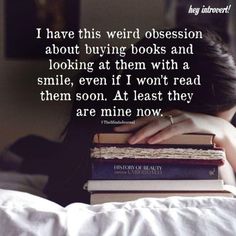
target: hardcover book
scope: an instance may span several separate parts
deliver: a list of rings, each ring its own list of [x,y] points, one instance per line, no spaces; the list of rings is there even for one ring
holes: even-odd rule
[[[134,162],[120,161],[98,160],[93,160],[91,166],[92,164],[91,173],[91,179],[96,180],[107,180],[105,179],[114,180],[122,180],[129,179],[127,180],[138,179],[174,179],[218,179],[218,166],[214,165],[199,165],[177,164],[165,164],[145,161],[146,162],[132,161]]]
[[[152,162],[161,163],[174,163],[179,164],[177,163],[187,164],[185,163],[194,164],[202,164],[223,165],[225,158],[225,153],[223,149],[218,148],[210,149],[198,147],[196,148],[179,148],[167,147],[161,148],[158,146],[152,145],[138,146],[139,147],[130,145],[128,146],[100,146],[91,148],[91,159],[120,160],[130,159],[132,161],[138,160],[143,161],[147,160]]]
[[[104,191],[110,191],[108,192],[117,191],[137,191],[141,192],[160,191],[223,191],[223,181],[218,179],[219,180],[89,180],[85,187],[89,192]]]
[[[91,149],[91,159],[113,159],[111,160],[119,159],[132,159],[133,162],[136,159],[142,160],[148,159],[148,161],[158,160],[158,163],[170,163],[183,164],[187,163],[192,164],[223,165],[225,158],[225,153],[223,149],[218,148],[214,147],[213,140],[214,135],[210,134],[185,134],[176,136],[160,144],[151,145],[144,143],[140,143],[135,145],[131,145],[127,143],[131,133],[98,133],[94,135],[93,142],[93,146]]]
[[[202,134],[188,133],[190,134],[185,134],[177,135],[171,138],[160,143],[161,144],[177,144],[184,145],[182,144],[189,145],[206,145],[213,146],[213,142],[214,136],[213,134]],[[94,135],[93,142],[95,144],[123,144],[128,143],[128,139],[131,137],[132,133],[98,133]],[[145,144],[147,140],[144,140],[139,143],[141,144]]]

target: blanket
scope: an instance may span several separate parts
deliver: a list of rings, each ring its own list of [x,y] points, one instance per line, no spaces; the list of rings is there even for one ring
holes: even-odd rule
[[[92,236],[101,235],[105,236],[122,235],[132,236],[145,235],[145,236],[158,235],[164,236],[175,235],[187,236],[192,235],[199,235],[230,236],[236,235],[236,199],[232,198],[212,197],[171,197],[163,199],[153,198],[145,198],[134,201],[119,203],[108,203],[97,205],[91,205],[80,203],[74,203],[64,207],[57,204],[46,199],[26,193],[9,190],[0,190],[0,235],[16,236],[17,235],[44,235],[61,236],[67,235]]]

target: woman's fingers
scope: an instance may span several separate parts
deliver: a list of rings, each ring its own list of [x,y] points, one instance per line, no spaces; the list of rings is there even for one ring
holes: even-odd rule
[[[131,137],[130,136],[129,142],[130,144],[134,144],[138,143],[143,140],[147,139],[148,137],[152,136],[169,125],[169,120],[165,119],[156,119],[152,121],[144,126],[140,129]]]
[[[192,124],[192,123],[191,119],[183,119],[183,120],[179,122],[169,126],[163,129],[158,133],[157,133],[147,140],[147,143],[152,144],[160,143],[161,142],[170,138],[174,136],[179,135],[184,133],[195,132],[195,128]]]
[[[130,137],[129,142],[131,144],[135,144],[140,142],[141,141],[146,140],[148,139],[162,130],[168,127],[185,119],[185,115],[184,117],[181,113],[179,116],[174,117],[171,115],[167,115],[161,118],[156,118],[153,120],[151,120],[139,129],[135,134]]]
[[[146,143],[152,144],[159,143],[176,135],[192,132],[199,132],[200,130],[196,123],[199,115],[192,113],[185,112],[178,110],[172,110],[167,112],[161,117],[143,117],[136,120],[135,124],[131,124],[119,126],[115,128],[115,131],[124,132],[128,132],[138,130],[137,132],[132,135],[128,141],[131,144],[135,144],[145,140]]]
[[[143,117],[136,119],[134,124],[126,124],[118,126],[114,128],[114,131],[119,132],[130,132],[138,129],[154,120],[159,119],[165,118],[166,117],[170,115],[175,116],[182,114],[183,112],[179,110],[171,110],[169,111],[164,113],[163,116],[159,117],[152,117],[154,116],[147,117]]]

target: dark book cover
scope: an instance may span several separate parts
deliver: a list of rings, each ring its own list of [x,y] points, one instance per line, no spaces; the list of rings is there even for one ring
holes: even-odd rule
[[[91,179],[97,180],[101,179],[102,180],[110,179],[111,180],[120,180],[147,179],[165,180],[178,179],[218,179],[218,165],[197,165],[179,164],[175,164],[148,162],[125,162],[121,161],[117,162],[107,161],[99,161],[95,160],[92,161],[91,174]]]

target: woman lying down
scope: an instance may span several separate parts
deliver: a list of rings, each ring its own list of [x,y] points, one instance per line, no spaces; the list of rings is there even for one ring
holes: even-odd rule
[[[170,40],[160,41],[144,39],[137,43],[137,46],[159,43],[167,46],[174,45],[189,45],[193,43],[194,55],[171,55],[165,54],[167,60],[171,58],[181,63],[188,61],[191,66],[191,70],[157,70],[160,74],[165,74],[169,77],[190,77],[195,78],[197,74],[201,74],[201,86],[190,87],[194,93],[190,103],[178,102],[168,102],[161,108],[165,110],[164,114],[170,116],[171,120],[165,116],[151,117],[128,117],[136,122],[119,126],[101,124],[101,118],[79,117],[75,115],[78,107],[82,108],[103,107],[103,103],[74,101],[71,118],[65,131],[64,140],[60,143],[49,141],[41,137],[31,136],[20,139],[8,149],[22,159],[14,168],[25,173],[33,173],[49,175],[49,180],[44,191],[50,199],[64,205],[77,201],[89,202],[89,194],[83,188],[84,183],[89,179],[90,156],[89,152],[93,135],[98,132],[134,132],[128,142],[132,145],[146,138],[148,144],[155,144],[176,135],[186,133],[214,133],[216,145],[225,148],[227,161],[221,170],[221,176],[227,184],[235,184],[234,173],[236,169],[236,130],[233,124],[233,118],[236,111],[236,67],[232,56],[227,47],[218,36],[211,32],[203,30],[203,38],[196,40]],[[147,67],[147,70],[138,71],[134,70],[128,71],[124,70],[122,74],[127,73],[134,77],[156,76],[157,71]],[[130,101],[126,103],[115,103],[134,108],[143,108],[148,107],[147,103]],[[177,85],[173,87],[165,86],[168,90],[181,92],[189,90],[185,85]],[[77,92],[92,92],[97,90],[92,86],[80,86]],[[83,77],[99,77],[102,72],[95,69],[92,73],[84,72]],[[140,55],[132,55],[127,51],[125,59],[132,61],[140,61]],[[148,62],[158,60],[158,55],[146,55],[142,59]],[[156,86],[142,86],[142,92],[156,92]],[[128,90],[141,89],[134,84],[133,86],[121,87]],[[113,98],[115,92],[108,88],[108,94]],[[106,77],[112,76],[115,71],[107,71]],[[150,107],[156,106],[157,103],[151,102]],[[107,58],[103,58],[94,62],[96,63]],[[104,86],[105,91],[108,86]],[[114,103],[108,105],[114,106]]]

